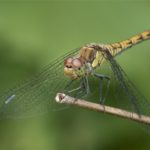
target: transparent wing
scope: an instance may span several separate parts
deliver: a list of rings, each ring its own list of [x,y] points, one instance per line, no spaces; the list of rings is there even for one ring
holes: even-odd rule
[[[57,92],[61,92],[70,80],[66,77],[64,75],[63,70],[64,60],[65,58],[70,56],[71,55],[75,55],[78,53],[79,49],[78,47],[77,49],[73,50],[58,58],[45,67],[36,75],[32,78],[9,90],[2,94],[0,94],[0,118],[13,117],[30,117],[30,116],[39,114],[44,113],[48,111],[52,111],[55,110],[55,105],[59,105],[55,103],[55,99],[54,99]]]
[[[131,104],[132,107],[129,107],[133,110],[130,110],[139,114],[139,115],[143,114],[146,115],[150,115],[150,104],[149,102],[141,93],[129,79],[128,77],[121,67],[111,55],[108,51],[105,55],[106,55],[106,58],[110,64],[115,77],[117,79],[120,86],[123,90],[126,95],[127,99],[125,100],[127,101],[129,100]]]

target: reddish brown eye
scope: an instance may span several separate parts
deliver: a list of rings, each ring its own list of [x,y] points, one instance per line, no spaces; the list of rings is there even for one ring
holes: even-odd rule
[[[73,59],[73,57],[72,59],[71,57],[67,59],[68,64],[69,63],[72,63]]]
[[[73,58],[69,57],[71,58],[68,58],[64,60],[64,64],[71,64],[73,60]]]
[[[81,68],[82,64],[81,60],[76,58],[76,60],[75,58],[72,62],[72,65],[76,68]]]
[[[72,64],[73,58],[67,58],[66,60],[65,58],[64,65],[68,68],[72,68]]]

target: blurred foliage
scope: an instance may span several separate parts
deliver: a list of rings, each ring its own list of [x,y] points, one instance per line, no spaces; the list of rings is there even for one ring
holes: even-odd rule
[[[123,0],[93,1],[57,1],[33,1],[1,1],[0,4],[0,83],[0,89],[5,89],[15,84],[19,81],[29,77],[33,75],[37,72],[46,64],[69,50],[91,42],[102,43],[107,43],[120,41],[140,32],[150,29],[150,21],[149,17],[150,11],[150,1],[127,1]],[[89,150],[93,149],[96,150],[103,149],[107,150],[111,149],[134,150],[148,150],[150,147],[150,135],[145,132],[134,122],[94,112],[90,112],[77,108],[72,107],[66,110],[48,114],[34,118],[19,120],[0,120],[0,150],[65,150],[69,149],[74,150],[79,150],[84,149]],[[150,64],[149,60],[150,54],[150,42],[148,41],[134,47],[121,55],[117,59],[129,76],[139,87],[146,97],[150,98],[149,89],[149,84]]]

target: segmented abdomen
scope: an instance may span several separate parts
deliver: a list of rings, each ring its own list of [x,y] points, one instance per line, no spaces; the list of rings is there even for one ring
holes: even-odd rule
[[[114,56],[131,47],[143,41],[150,39],[150,31],[145,31],[147,32],[143,32],[137,35],[130,38],[130,39],[115,43],[106,45],[106,46],[110,51],[110,53]]]

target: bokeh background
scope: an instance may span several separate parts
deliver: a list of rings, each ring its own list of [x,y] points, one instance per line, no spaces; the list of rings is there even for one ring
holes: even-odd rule
[[[40,70],[45,65],[52,60],[63,54],[63,53],[75,48],[91,42],[102,43],[108,43],[120,41],[125,39],[140,32],[150,29],[150,1],[131,0],[133,1],[125,0],[89,1],[80,0],[60,1],[25,1],[0,1],[0,89],[6,89],[17,83],[31,76]],[[53,113],[51,112],[44,115],[26,119],[17,120],[0,120],[0,149],[3,150],[74,150],[97,150],[101,149],[106,150],[112,149],[133,150],[150,150],[150,134],[144,131],[135,123],[131,121],[104,114],[89,111],[78,108],[71,107],[70,109]],[[150,72],[150,42],[148,41],[134,47],[121,55],[117,59],[129,76],[144,94],[150,100],[149,88],[150,90],[150,82],[149,78]]]

